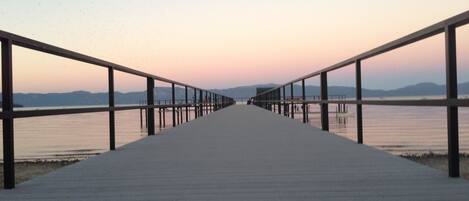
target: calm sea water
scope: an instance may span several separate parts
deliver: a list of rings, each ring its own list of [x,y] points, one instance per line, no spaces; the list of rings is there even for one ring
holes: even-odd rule
[[[107,111],[98,113],[90,113],[52,116],[25,118],[15,119],[15,140],[15,158],[19,160],[40,159],[69,159],[82,158],[109,150],[109,138],[108,115]],[[137,140],[147,136],[147,132],[145,122],[141,128],[140,121],[140,110],[129,110],[127,111],[116,111],[116,146],[118,147]],[[166,128],[170,128],[172,124],[172,112],[166,112]],[[155,124],[157,132],[165,128],[159,129],[159,124],[158,113],[155,109]],[[190,112],[190,118],[192,119],[194,115]],[[2,146],[2,139],[0,139],[0,146]],[[4,152],[2,148],[0,152]]]
[[[18,160],[39,159],[69,159],[85,157],[107,151],[109,146],[108,125],[108,112],[66,115],[15,119],[15,156]],[[364,143],[396,154],[419,154],[432,152],[437,153],[447,153],[446,121],[446,109],[442,107],[412,107],[390,106],[363,106]],[[120,146],[147,136],[145,125],[140,128],[140,110],[116,111],[116,145]],[[355,107],[349,104],[347,113],[343,114],[330,113],[330,131],[356,141],[356,126]],[[460,148],[461,152],[469,153],[469,109],[459,108],[460,132]],[[316,127],[320,126],[319,106],[311,106],[309,118],[312,125]],[[171,123],[171,112],[166,112],[167,129]],[[301,111],[294,117],[301,121]],[[335,111],[336,105],[330,105],[330,111]],[[158,125],[158,113],[156,113],[155,124]],[[191,120],[194,115],[190,112]]]
[[[364,143],[390,152],[394,154],[420,154],[434,152],[432,153],[447,154],[447,132],[446,107],[384,106],[377,106],[363,105],[363,135]],[[337,105],[329,105],[329,113],[330,131],[336,134],[347,138],[356,141],[356,107],[353,105],[347,105],[348,113],[335,113]],[[469,153],[469,108],[459,108],[459,135],[460,151],[463,153]],[[320,121],[319,106],[310,106],[309,123],[315,127],[320,128]],[[295,117],[295,119],[302,120],[301,110]]]

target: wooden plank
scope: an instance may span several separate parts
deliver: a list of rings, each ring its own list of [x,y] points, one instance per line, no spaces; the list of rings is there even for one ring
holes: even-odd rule
[[[151,136],[103,154],[18,185],[16,189],[0,191],[0,200],[174,200],[339,200],[469,200],[469,182],[462,179],[449,178],[445,173],[352,141],[271,112],[252,106],[235,105],[165,131],[161,135]]]

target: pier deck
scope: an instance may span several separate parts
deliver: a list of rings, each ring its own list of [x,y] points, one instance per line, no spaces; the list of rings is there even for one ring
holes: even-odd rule
[[[449,178],[446,172],[439,171],[390,154],[365,145],[359,145],[352,141],[254,106],[235,105],[163,132],[155,136],[151,136],[103,154],[44,175],[18,185],[16,189],[0,191],[0,200],[172,200],[198,200],[202,201],[213,200],[219,201],[230,200],[261,200],[265,201],[284,200],[373,200],[469,200],[469,182],[462,179]]]

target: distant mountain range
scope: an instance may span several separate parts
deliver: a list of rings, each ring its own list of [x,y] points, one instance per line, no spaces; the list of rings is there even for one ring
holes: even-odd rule
[[[101,92],[95,93],[84,91],[73,91],[75,92],[57,93],[14,93],[14,100],[15,104],[27,107],[56,106],[91,105],[104,105],[108,104],[108,96],[107,92]],[[415,96],[444,95],[446,92],[445,85],[440,85],[433,83],[425,82],[390,90],[370,89],[362,89],[362,93],[364,97],[378,97],[401,96]],[[256,92],[256,88],[263,87],[274,87],[279,85],[273,84],[264,84],[258,85],[243,86],[225,89],[213,89],[211,91],[235,98],[242,99],[254,96]],[[115,93],[116,104],[137,104],[146,98],[146,93],[142,91],[124,93],[119,91]],[[330,95],[345,95],[348,97],[355,97],[355,88],[344,86],[329,86],[328,90]],[[169,100],[171,96],[171,88],[167,87],[157,87],[155,91],[157,101]],[[315,95],[319,95],[320,90],[319,86],[309,85],[305,87],[307,96]],[[469,81],[458,85],[459,94],[469,94]],[[176,95],[176,99],[184,99],[184,89],[177,87],[175,91]],[[301,85],[294,85],[294,96],[301,96]],[[193,90],[188,90],[189,99],[193,99]],[[286,94],[290,94],[290,87],[286,87]]]
[[[362,88],[362,97],[378,97],[413,96],[446,95],[446,86],[428,82],[423,82],[416,84],[407,86],[400,88],[388,90],[376,89],[370,89]],[[233,88],[217,90],[213,90],[214,92],[218,92],[231,97],[251,97],[255,95],[256,89],[261,87],[266,88],[279,86],[275,84],[264,84],[260,85],[244,86]],[[341,86],[329,86],[328,91],[329,95],[345,95],[348,97],[355,97],[355,87]],[[320,86],[308,85],[305,88],[306,94],[307,96],[318,95],[320,94]],[[458,94],[469,94],[469,82],[466,82],[458,84]],[[294,85],[294,96],[301,96],[301,85]],[[290,87],[286,87],[286,94],[289,95],[290,93]]]

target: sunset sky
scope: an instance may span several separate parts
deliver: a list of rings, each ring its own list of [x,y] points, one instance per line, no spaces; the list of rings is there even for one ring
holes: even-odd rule
[[[302,1],[298,0],[159,0],[150,1],[136,0],[85,0],[73,1],[53,0],[35,1],[1,0],[0,5],[0,29],[154,74],[205,88],[222,88],[265,83],[283,83],[303,75],[328,66],[465,11],[469,9],[469,0],[353,0]],[[59,92],[77,90],[102,91],[107,89],[107,69],[14,47],[14,88],[16,92]],[[389,89],[425,81],[444,83],[444,37],[439,35],[426,40],[363,62],[364,87]],[[458,44],[459,82],[469,81],[469,25],[458,29],[457,36]],[[145,79],[117,74],[117,91],[143,90],[145,86]],[[354,79],[353,71],[346,69],[341,72],[331,73],[331,85],[350,85]]]

